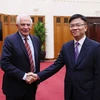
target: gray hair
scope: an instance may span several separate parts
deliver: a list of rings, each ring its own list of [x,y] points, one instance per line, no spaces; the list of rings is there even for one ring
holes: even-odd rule
[[[21,18],[25,17],[29,17],[31,24],[33,23],[31,18],[30,15],[25,14],[21,14],[17,16],[16,20],[16,24],[20,24],[20,22]]]

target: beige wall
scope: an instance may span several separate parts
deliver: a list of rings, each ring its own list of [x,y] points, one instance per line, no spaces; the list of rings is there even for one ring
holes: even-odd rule
[[[0,0],[1,1],[0,6],[0,13],[16,15],[22,13],[27,13],[31,15],[44,15],[45,17],[47,32],[46,50],[46,58],[53,58],[54,56],[54,31],[53,20],[53,16],[70,16],[74,14],[75,13],[80,13],[85,15],[86,16],[96,16],[100,17],[100,0]]]

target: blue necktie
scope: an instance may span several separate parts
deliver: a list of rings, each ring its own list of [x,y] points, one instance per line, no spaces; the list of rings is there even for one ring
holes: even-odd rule
[[[78,50],[79,43],[77,41],[75,44],[75,61],[76,63],[79,53],[79,48]]]

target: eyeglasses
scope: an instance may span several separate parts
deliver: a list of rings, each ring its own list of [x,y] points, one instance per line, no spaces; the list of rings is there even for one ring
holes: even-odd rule
[[[70,24],[70,28],[74,28],[75,27],[79,28],[84,25],[87,25],[85,24]]]
[[[31,26],[31,24],[19,24],[22,26],[28,25],[26,26]]]

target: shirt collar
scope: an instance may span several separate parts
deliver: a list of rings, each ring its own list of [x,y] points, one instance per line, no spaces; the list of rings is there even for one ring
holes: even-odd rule
[[[26,38],[19,32],[20,35],[23,40]],[[30,39],[29,35],[27,36],[28,40]]]
[[[86,34],[85,36],[77,42],[81,45],[83,45],[84,42],[86,38]],[[74,44],[75,43],[78,41],[74,40]]]

